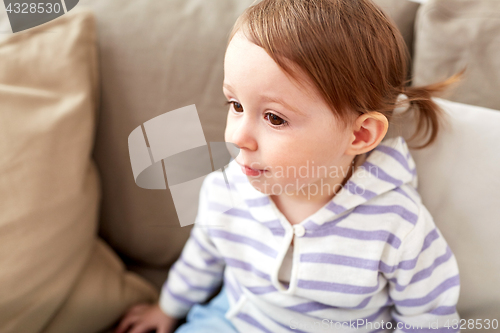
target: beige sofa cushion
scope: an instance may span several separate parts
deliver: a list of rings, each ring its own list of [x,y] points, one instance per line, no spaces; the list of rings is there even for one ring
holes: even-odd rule
[[[196,105],[207,142],[223,140],[227,109],[223,104],[225,98],[222,92],[223,62],[225,47],[230,29],[237,17],[253,0],[223,0],[214,2],[197,0],[173,0],[169,1],[147,0],[124,3],[116,0],[81,0],[78,6],[92,8],[98,21],[102,77],[102,110],[98,126],[94,155],[101,174],[103,193],[100,233],[127,261],[128,267],[135,270],[160,286],[165,281],[169,267],[177,258],[188,237],[192,226],[180,227],[171,195],[169,190],[149,190],[138,187],[135,183],[128,150],[128,135],[139,125],[163,113],[192,104]]]
[[[500,179],[499,175],[500,153],[498,146],[500,139],[500,111],[454,102],[439,98],[434,99],[441,106],[448,116],[448,125],[441,130],[435,143],[422,150],[410,150],[415,160],[418,174],[418,191],[421,195],[423,202],[428,209],[456,257],[459,266],[461,285],[460,296],[457,309],[461,317],[467,319],[497,319],[500,312],[500,290],[498,286],[500,279],[500,244],[497,239],[500,234],[499,218],[500,214]],[[413,132],[413,111],[409,111],[402,120],[404,137],[408,138]],[[395,132],[394,126],[390,133],[391,137]]]
[[[460,84],[449,94],[443,97],[455,101],[500,110],[500,55],[500,1],[496,0],[429,0],[424,4],[420,6],[417,16],[415,31],[414,74],[413,85],[425,85],[444,79],[460,71],[463,67],[468,66],[465,76],[465,80]]]
[[[124,310],[137,301],[156,301],[158,291],[136,275],[124,272],[124,267],[114,252],[96,237],[98,210],[101,196],[97,168],[91,157],[94,138],[99,93],[95,22],[92,12],[75,10],[53,21],[19,33],[3,33],[0,37],[0,305],[0,332],[5,333],[60,333],[97,332],[113,324]],[[0,17],[0,26],[5,27],[5,16]]]

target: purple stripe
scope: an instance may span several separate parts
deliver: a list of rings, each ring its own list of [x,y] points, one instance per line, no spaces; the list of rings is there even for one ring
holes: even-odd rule
[[[327,205],[326,208],[334,213],[339,214],[347,210],[346,209],[346,208],[333,202],[334,201],[330,201]]]
[[[265,316],[276,324],[288,330],[288,331],[300,333],[309,333],[296,328],[291,328],[289,322],[288,325],[285,325],[277,321],[272,318],[267,314],[264,312],[261,313],[265,315]],[[239,313],[242,314],[244,316],[248,316],[248,318],[244,319],[242,320],[244,320],[250,323],[250,322],[246,320],[251,320],[255,321],[256,320],[243,313]],[[258,327],[265,332],[267,332],[265,328],[260,328],[263,327],[264,326]],[[238,314],[237,318],[239,316]],[[254,324],[252,323],[251,323],[252,325]]]
[[[190,268],[199,272],[211,275],[216,277],[220,277],[223,272],[222,271],[218,272],[215,272],[201,268],[192,265],[188,262],[187,262],[183,256],[184,255],[181,255],[180,260],[181,263]]]
[[[223,213],[226,215],[234,216],[251,220],[257,222],[249,211],[244,210],[227,206],[214,202],[209,202],[209,210]],[[278,236],[284,236],[285,231],[281,224],[278,220],[272,220],[272,221],[261,223],[269,228],[273,235]]]
[[[442,255],[435,259],[432,265],[416,273],[412,278],[409,284],[417,282],[431,276],[431,275],[435,268],[448,261],[453,255],[451,250],[449,246],[447,246],[445,254]]]
[[[360,318],[365,322],[373,322],[384,312],[385,312],[387,307],[381,307],[381,308],[371,315],[363,318]]]
[[[226,183],[224,179],[216,177],[216,178],[213,179],[212,184],[213,184],[219,187],[223,187],[227,189],[228,184]],[[229,183],[229,188],[230,190],[237,191],[236,187],[230,181]]]
[[[390,213],[398,215],[413,225],[415,225],[419,217],[414,213],[406,209],[402,206],[398,205],[368,205],[364,204],[356,207],[353,211],[355,213],[368,215],[383,214],[388,214]]]
[[[307,221],[303,223],[304,228],[310,232],[315,232],[313,231],[321,227],[322,225],[317,224],[313,221],[311,220],[307,220]],[[323,226],[325,224],[324,222]]]
[[[376,193],[369,190],[363,187],[356,185],[353,181],[349,180],[348,180],[344,186],[345,187],[353,194],[358,195],[366,199],[367,200],[369,200],[377,195]]]
[[[377,281],[377,286],[359,286],[347,284],[330,282],[313,280],[302,280],[302,279],[298,281],[298,287],[305,289],[319,290],[332,292],[336,292],[350,294],[366,294],[375,292],[379,289],[380,281]]]
[[[229,281],[225,276],[224,281],[224,287],[226,287],[230,295],[232,296],[233,300],[237,301],[240,298],[241,294]]]
[[[375,271],[379,269],[379,261],[348,256],[332,254],[324,253],[305,253],[300,256],[300,261],[303,262],[322,263],[338,265],[347,266],[365,269],[371,270]]]
[[[310,233],[312,237],[318,237],[322,236],[323,228],[331,228],[335,226],[335,225],[349,216],[352,212],[352,210],[350,213],[342,215],[341,217],[338,217],[330,221],[324,223],[320,225],[315,223],[313,220],[310,220],[306,221],[303,225],[306,230],[306,233]]]
[[[273,333],[267,329],[263,326],[256,320],[252,317],[247,314],[239,312],[236,316],[236,317],[244,321],[257,328],[266,333]]]
[[[309,312],[322,310],[327,309],[335,309],[339,308],[336,306],[332,306],[317,302],[307,302],[300,304],[296,305],[287,307],[285,308],[287,309],[298,312],[305,313]],[[360,309],[365,308],[367,304],[368,304],[372,297],[373,296],[368,296],[361,302],[356,306],[352,307],[342,306],[343,309]]]
[[[317,302],[307,302],[305,303],[304,303],[292,306],[285,307],[286,309],[302,313],[306,313],[314,311],[324,310],[326,309],[339,308],[335,306],[332,306]]]
[[[227,291],[228,296],[230,296],[236,303],[239,298],[236,293],[232,286],[226,281],[224,283],[224,287]]]
[[[451,249],[447,245],[446,253],[439,257],[435,259],[432,265],[415,273],[410,281],[407,285],[401,285],[397,283],[397,278],[392,278],[388,280],[395,283],[395,289],[400,292],[405,290],[409,285],[415,283],[424,279],[431,276],[433,271],[439,266],[448,261],[452,257],[452,253]]]
[[[363,230],[359,230],[337,226],[331,228],[321,228],[314,232],[306,233],[303,237],[322,237],[332,235],[348,238],[358,239],[362,240],[385,241],[394,248],[398,249],[401,244],[401,240],[396,236],[388,231],[382,230],[367,231]]]
[[[255,220],[249,211],[247,211],[240,209],[234,208],[232,208],[224,212],[225,215],[235,216],[237,217],[244,218],[255,221]]]
[[[423,246],[421,250],[421,252],[428,248],[433,242],[434,240],[439,238],[440,237],[436,228],[435,228],[425,237]]]
[[[203,258],[208,267],[209,266],[222,261],[222,258],[215,255],[209,250],[198,240],[196,235],[194,234],[193,230],[195,230],[196,229],[192,229],[190,240],[191,238],[198,246],[201,249],[209,255],[211,256],[211,259],[207,259]]]
[[[423,243],[422,248],[417,256],[413,259],[408,260],[404,260],[398,263],[398,265],[390,266],[381,261],[380,264],[379,270],[385,273],[393,273],[396,269],[411,270],[415,268],[419,258],[422,252],[430,246],[433,242],[435,240],[439,238],[439,236],[436,229],[433,229],[424,239]]]
[[[237,289],[241,295],[242,293],[243,295],[243,290],[240,284],[240,282],[239,284],[237,280],[235,281]]]
[[[264,225],[271,231],[274,236],[284,236],[285,234],[285,230],[278,219],[270,221],[261,223]]]
[[[304,313],[323,310],[330,309],[335,309],[339,308],[335,306],[331,306],[315,302],[310,302],[292,306],[286,307],[286,309],[299,312]],[[385,311],[387,306],[383,306],[374,313],[366,317],[356,319],[356,321],[361,320],[364,322],[373,322]],[[332,322],[339,323],[350,323],[350,321],[338,321],[332,320]],[[345,309],[347,307],[341,307]],[[317,316],[313,318],[318,318]],[[349,308],[352,309],[352,307]]]
[[[381,180],[392,184],[398,187],[402,185],[403,183],[404,182],[391,176],[382,169],[382,168],[367,161],[363,164],[363,168],[368,169],[368,171],[372,174],[377,178]],[[372,169],[376,169],[373,172]]]
[[[180,302],[185,304],[189,306],[192,306],[198,302],[196,302],[192,301],[177,294],[176,294],[173,292],[172,291],[168,285],[164,288],[173,298]]]
[[[262,278],[268,281],[271,281],[270,277],[268,274],[261,271],[252,266],[251,264],[237,259],[225,257],[226,265],[232,267],[242,269],[251,272],[257,276]]]
[[[259,207],[268,205],[270,202],[269,197],[265,196],[263,197],[252,199],[247,199],[245,200],[246,204],[250,207]]]
[[[220,212],[224,212],[232,208],[232,207],[227,206],[216,202],[210,201],[208,201],[208,209],[213,211]]]
[[[233,242],[250,246],[260,252],[273,258],[277,258],[277,251],[265,244],[259,241],[253,239],[249,237],[232,233],[222,230],[212,229],[208,230],[209,235],[213,237],[220,238]]]
[[[455,314],[456,312],[456,306],[440,306],[430,311],[429,313],[437,315],[446,315]]]
[[[231,177],[234,183],[247,183],[249,182],[247,177],[246,176],[242,174],[243,175],[234,175]],[[238,165],[237,168],[240,168]]]
[[[403,306],[412,307],[424,305],[432,301],[436,298],[441,294],[451,288],[460,285],[459,274],[454,276],[444,281],[425,296],[420,298],[416,298],[401,300],[394,300],[395,305],[399,306]]]
[[[246,289],[247,289],[254,294],[259,295],[274,292],[278,291],[277,290],[274,286],[270,285],[269,286],[253,287],[246,287]]]
[[[253,217],[248,211],[232,207],[227,206],[214,202],[209,201],[208,206],[209,210],[218,212],[223,213],[226,215],[234,216],[248,219],[256,221]]]
[[[400,163],[408,172],[412,174],[416,174],[416,169],[411,169],[408,164],[408,160],[398,151],[388,146],[383,145],[379,145],[374,149],[376,150],[386,154],[390,156]]]
[[[189,281],[185,275],[184,275],[178,270],[177,265],[174,265],[172,270],[170,270],[170,273],[174,272],[176,274],[180,277],[182,281],[188,285],[191,289],[205,292],[210,293],[214,291],[219,285],[218,283],[214,286],[207,287],[194,285]]]
[[[365,308],[367,304],[368,304],[372,297],[373,296],[369,296],[367,297],[361,302],[356,306],[354,307],[343,307],[345,308],[356,309],[360,309]]]
[[[397,265],[396,269],[399,269],[410,270],[416,267],[417,262],[419,257],[423,251],[427,249],[433,242],[435,240],[439,238],[439,235],[436,228],[435,228],[425,237],[422,248],[420,252],[417,256],[416,258],[402,261]]]
[[[412,201],[412,202],[416,204],[415,200],[410,197],[401,187],[398,187],[393,190],[394,191],[406,197]]]

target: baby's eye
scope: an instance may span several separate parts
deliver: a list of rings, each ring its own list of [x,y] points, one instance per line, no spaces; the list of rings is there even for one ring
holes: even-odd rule
[[[287,121],[272,113],[266,113],[266,119],[269,120],[270,123],[275,126],[282,126],[287,124]]]
[[[232,104],[235,111],[238,112],[243,112],[243,108],[241,104],[235,101],[229,101],[228,104]]]

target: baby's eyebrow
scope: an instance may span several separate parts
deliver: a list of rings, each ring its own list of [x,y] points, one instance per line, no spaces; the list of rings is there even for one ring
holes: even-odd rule
[[[282,99],[264,95],[260,98],[264,101],[267,102],[272,102],[277,103],[282,105],[289,110],[293,112],[302,116],[304,116],[304,113],[295,108],[291,106]]]
[[[272,102],[277,103],[282,105],[289,110],[299,115],[304,116],[305,116],[304,113],[286,103],[283,99],[269,96],[265,95],[261,95],[261,100],[265,102]],[[232,91],[232,87],[230,84],[223,82],[223,87],[227,89]]]

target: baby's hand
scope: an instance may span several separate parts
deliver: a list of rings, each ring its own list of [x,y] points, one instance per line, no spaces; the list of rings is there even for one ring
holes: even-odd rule
[[[156,333],[169,333],[174,327],[177,322],[177,319],[169,316],[161,310],[158,304],[151,304],[143,303],[132,307],[128,311],[124,316],[114,333],[146,333],[156,329]]]

